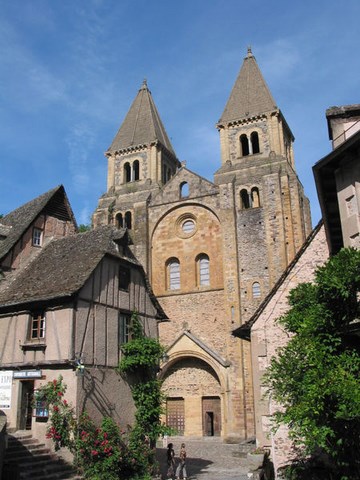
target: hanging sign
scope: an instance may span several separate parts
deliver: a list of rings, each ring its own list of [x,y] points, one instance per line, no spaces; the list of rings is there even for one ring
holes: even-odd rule
[[[12,384],[13,372],[11,371],[0,371],[0,409],[10,409],[11,407],[11,398]]]

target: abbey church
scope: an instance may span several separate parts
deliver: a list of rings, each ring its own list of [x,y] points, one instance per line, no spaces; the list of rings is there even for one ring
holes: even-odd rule
[[[212,182],[194,173],[178,160],[146,82],[141,87],[106,153],[108,160],[107,191],[100,199],[93,216],[93,227],[109,225],[128,228],[133,242],[133,252],[146,271],[154,292],[168,318],[160,324],[160,340],[167,348],[168,359],[163,363],[161,373],[166,401],[166,423],[187,436],[221,436],[228,441],[255,436],[250,344],[231,334],[249,319],[299,250],[312,228],[309,204],[295,170],[293,147],[294,137],[283,115],[275,102],[252,53],[249,49],[216,128],[220,137],[220,152],[219,167]],[[128,304],[129,313],[135,306]]]

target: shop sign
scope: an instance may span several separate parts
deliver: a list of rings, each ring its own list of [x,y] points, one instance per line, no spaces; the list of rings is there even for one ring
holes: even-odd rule
[[[13,372],[11,371],[0,371],[0,409],[10,409],[11,407],[11,398],[12,384]]]
[[[14,371],[13,373],[13,377],[16,379],[24,379],[41,378],[42,376],[42,371],[40,370],[32,370],[28,371]]]

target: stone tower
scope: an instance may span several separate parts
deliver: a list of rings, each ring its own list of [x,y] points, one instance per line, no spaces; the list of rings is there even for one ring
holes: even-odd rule
[[[93,218],[94,226],[109,223],[129,226],[132,235],[135,253],[146,269],[155,294],[171,321],[160,324],[160,339],[168,348],[169,361],[161,367],[166,397],[166,422],[185,435],[220,435],[228,439],[246,438],[254,435],[254,416],[249,345],[232,336],[232,332],[251,316],[299,249],[311,229],[309,205],[295,171],[292,146],[293,136],[283,116],[275,103],[252,54],[249,50],[217,127],[220,133],[221,165],[212,183],[178,163],[146,83],[142,86],[108,152],[108,192],[101,197]]]

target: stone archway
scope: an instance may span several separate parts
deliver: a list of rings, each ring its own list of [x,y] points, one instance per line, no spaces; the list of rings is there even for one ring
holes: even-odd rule
[[[221,408],[222,390],[219,378],[214,369],[205,361],[194,356],[187,356],[176,359],[166,370],[163,376],[163,391],[166,397],[166,423],[177,430],[179,434],[183,434],[186,436],[221,435]],[[209,398],[213,399],[212,404],[217,406],[216,409],[209,410],[206,415],[204,412],[204,405],[209,406]],[[212,428],[210,429],[204,424],[209,418],[213,418]]]

